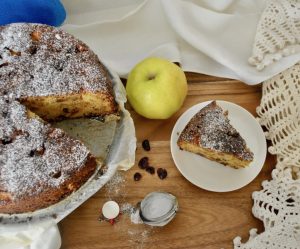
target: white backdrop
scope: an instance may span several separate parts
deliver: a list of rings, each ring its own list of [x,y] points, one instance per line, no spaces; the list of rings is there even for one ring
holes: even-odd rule
[[[125,77],[135,64],[144,58],[150,56],[158,56],[179,62],[184,70],[237,79],[250,84],[259,83],[293,65],[300,60],[300,53],[286,57],[260,71],[248,63],[248,58],[251,57],[258,23],[267,1],[257,0],[223,0],[213,1],[153,0],[149,1],[125,0],[121,1],[113,0],[90,0],[86,1],[76,0],[63,0],[68,14],[63,28],[88,44],[100,57],[104,62],[121,76]]]

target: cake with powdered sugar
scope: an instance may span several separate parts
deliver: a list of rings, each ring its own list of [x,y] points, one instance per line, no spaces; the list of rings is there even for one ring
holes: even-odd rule
[[[98,58],[85,44],[64,31],[47,25],[18,23],[0,27],[0,213],[23,213],[47,207],[63,199],[81,186],[92,176],[96,169],[96,160],[83,143],[70,137],[62,129],[54,128],[47,122],[71,118],[94,117],[108,117],[118,119],[119,115],[119,109],[114,96],[112,84],[107,71]]]
[[[12,24],[0,28],[0,94],[13,94],[15,98],[25,105],[32,111],[45,120],[55,120],[63,118],[71,118],[96,116],[112,114],[117,114],[118,107],[115,101],[111,81],[105,68],[100,62],[97,56],[82,42],[60,29],[45,25],[33,24]]]
[[[177,142],[180,149],[201,155],[211,160],[216,161],[222,164],[230,166],[237,169],[247,167],[253,160],[253,154],[247,146],[245,141],[234,127],[230,123],[230,121],[227,116],[228,113],[223,111],[223,109],[214,101],[203,108],[193,116],[180,135]]]

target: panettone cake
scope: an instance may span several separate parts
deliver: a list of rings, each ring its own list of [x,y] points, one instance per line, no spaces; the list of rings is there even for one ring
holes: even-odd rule
[[[253,154],[247,146],[245,141],[234,127],[230,123],[230,121],[227,116],[229,114],[222,109],[215,101],[213,101],[203,108],[193,116],[179,136],[177,143],[180,149],[201,155],[211,160],[216,161],[224,165],[228,165],[236,169],[248,166],[253,160]]]
[[[107,71],[98,58],[85,44],[62,30],[45,25],[18,23],[0,27],[0,213],[22,213],[47,207],[59,201],[77,189],[92,176],[96,168],[96,160],[83,143],[69,136],[61,129],[52,127],[49,121],[55,121],[64,119],[90,117],[109,117],[109,119],[119,119],[119,109],[115,99],[112,83]]]

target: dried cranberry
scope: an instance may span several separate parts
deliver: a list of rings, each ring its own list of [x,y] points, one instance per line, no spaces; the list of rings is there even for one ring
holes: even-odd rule
[[[146,169],[149,165],[149,158],[148,157],[144,157],[142,158],[141,158],[138,164],[139,168],[144,169]]]
[[[137,171],[134,175],[134,179],[135,181],[139,181],[142,177],[142,175],[138,172]]]
[[[148,139],[147,139],[142,142],[142,146],[145,151],[150,151],[151,147],[150,149],[150,144]]]
[[[166,178],[167,176],[167,170],[162,168],[158,168],[157,170],[157,174],[160,179],[162,180]]]
[[[116,221],[115,219],[110,219],[108,220],[111,225],[114,225]]]
[[[151,166],[148,166],[146,169],[147,172],[151,174],[155,174],[155,168]]]

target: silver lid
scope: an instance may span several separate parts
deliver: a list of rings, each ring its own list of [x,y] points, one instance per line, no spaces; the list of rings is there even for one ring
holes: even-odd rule
[[[153,192],[149,194],[142,200],[140,208],[140,216],[144,223],[149,225],[156,226],[163,226],[170,222],[175,216],[179,208],[177,198],[173,195],[169,193],[163,192]]]

